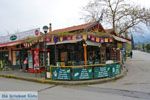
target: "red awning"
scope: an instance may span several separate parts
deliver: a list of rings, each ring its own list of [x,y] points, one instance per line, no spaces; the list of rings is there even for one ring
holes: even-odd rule
[[[1,42],[0,47],[4,47],[13,46],[23,43],[23,41],[16,41],[14,42],[2,43]]]

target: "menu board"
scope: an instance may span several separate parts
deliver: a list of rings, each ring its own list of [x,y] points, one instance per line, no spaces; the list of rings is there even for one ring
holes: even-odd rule
[[[73,77],[72,75],[73,80],[78,80],[91,79],[93,78],[93,75],[92,68],[74,68],[72,69],[73,73]]]
[[[94,67],[94,78],[102,78],[109,77],[111,73],[111,67],[109,66],[106,66],[102,67]]]
[[[71,80],[71,69],[69,68],[64,68],[56,67],[52,67],[52,79],[55,80]]]

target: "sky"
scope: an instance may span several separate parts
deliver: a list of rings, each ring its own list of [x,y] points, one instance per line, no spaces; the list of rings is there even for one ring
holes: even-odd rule
[[[49,23],[52,23],[52,29],[57,29],[70,26],[76,25],[84,23],[84,20],[79,19],[82,17],[81,11],[83,6],[84,6],[91,0],[0,0],[0,35],[4,35],[11,34],[28,30],[40,27],[42,29],[43,26],[45,25],[49,25]],[[147,0],[132,0],[140,4],[145,7],[149,7],[150,3],[150,2],[147,2]]]

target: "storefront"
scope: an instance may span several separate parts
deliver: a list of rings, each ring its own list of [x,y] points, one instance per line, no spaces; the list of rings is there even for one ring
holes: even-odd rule
[[[51,71],[52,79],[55,80],[75,80],[94,79],[108,77],[112,77],[121,73],[121,66],[120,51],[117,47],[116,39],[111,35],[105,32],[105,31],[102,26],[98,23],[92,23],[94,24],[85,25],[81,25],[67,28],[53,31],[50,35],[49,33],[49,40],[51,40],[47,42],[48,47],[50,50],[50,59]]]
[[[33,67],[31,63],[32,53],[30,51],[32,50],[30,50],[33,44],[34,46],[34,43],[29,43],[32,45],[28,47],[24,45],[26,41],[27,40],[29,40],[27,39],[33,37],[35,38],[40,36],[40,30],[38,27],[37,29],[33,29],[28,31],[22,32],[16,34],[12,34],[5,36],[1,36],[2,41],[0,41],[0,53],[2,61],[1,67],[5,68],[6,66],[9,67],[14,70],[19,69],[23,69],[23,62],[25,58],[29,58],[29,62],[30,62],[28,66]]]

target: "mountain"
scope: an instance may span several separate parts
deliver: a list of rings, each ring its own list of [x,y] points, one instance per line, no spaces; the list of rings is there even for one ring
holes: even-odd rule
[[[137,43],[150,43],[150,31],[146,32],[140,33],[133,33],[134,42]]]

